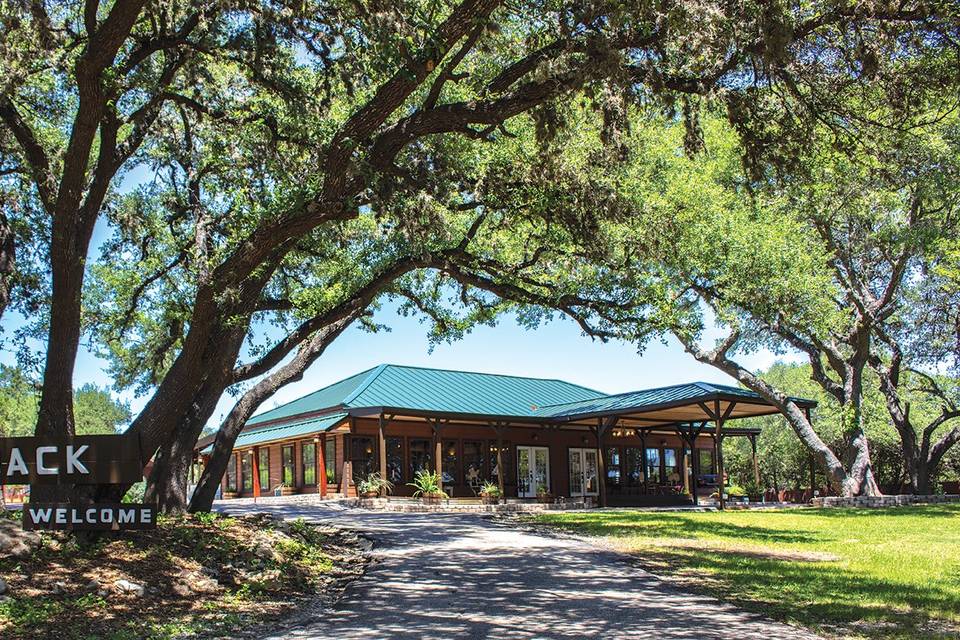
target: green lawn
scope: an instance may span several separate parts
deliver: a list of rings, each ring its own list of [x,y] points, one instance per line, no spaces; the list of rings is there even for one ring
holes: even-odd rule
[[[638,563],[653,572],[682,582],[684,588],[705,592],[775,618],[804,625],[827,635],[854,637],[911,638],[960,638],[960,505],[937,505],[878,510],[852,509],[702,512],[663,512],[607,511],[548,514],[538,517],[537,522],[583,534],[607,537],[615,546],[634,555]]]

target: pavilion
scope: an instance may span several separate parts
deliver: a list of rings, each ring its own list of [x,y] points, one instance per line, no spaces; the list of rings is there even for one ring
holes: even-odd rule
[[[259,496],[293,492],[356,496],[355,481],[375,471],[395,484],[394,495],[411,495],[407,485],[419,469],[435,470],[443,479],[444,489],[455,499],[475,496],[483,481],[497,482],[506,497],[531,500],[543,488],[558,499],[592,499],[602,506],[693,503],[715,490],[724,473],[722,444],[726,437],[745,437],[751,442],[755,476],[758,427],[740,428],[727,426],[734,420],[780,413],[777,408],[751,390],[713,383],[695,382],[612,395],[563,381],[382,364],[251,418],[238,438],[222,484],[223,496]],[[197,455],[201,463],[210,455],[212,437],[198,442]],[[796,404],[809,413],[816,402],[794,397]]]

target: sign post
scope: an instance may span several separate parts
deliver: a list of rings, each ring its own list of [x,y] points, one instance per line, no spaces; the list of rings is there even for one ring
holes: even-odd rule
[[[0,438],[0,485],[15,484],[57,485],[131,484],[142,480],[141,452],[138,438],[122,435],[91,435],[60,439],[47,439],[35,437]],[[55,530],[119,530],[156,528],[156,505],[107,503],[89,504],[35,503],[31,501],[23,506],[23,528]]]

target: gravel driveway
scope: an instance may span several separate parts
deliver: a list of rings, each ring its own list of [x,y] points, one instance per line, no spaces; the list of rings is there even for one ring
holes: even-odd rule
[[[365,576],[351,585],[335,609],[311,616],[299,626],[275,631],[268,638],[336,638],[340,640],[380,638],[666,638],[809,639],[817,637],[793,627],[770,621],[708,597],[675,590],[648,572],[629,566],[620,554],[581,541],[537,535],[479,515],[391,513],[310,505],[266,505],[229,507],[230,512],[268,511],[285,517],[332,522],[358,530],[375,541],[374,560]]]

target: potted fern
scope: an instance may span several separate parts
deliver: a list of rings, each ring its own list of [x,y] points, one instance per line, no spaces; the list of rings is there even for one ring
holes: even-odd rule
[[[495,483],[489,481],[485,481],[479,491],[480,498],[483,504],[497,504],[502,496],[499,486]]]
[[[537,488],[536,492],[537,502],[547,504],[554,502],[554,497],[545,484],[539,484]]]
[[[416,474],[413,482],[407,484],[415,489],[412,497],[419,498],[424,504],[440,504],[442,499],[447,498],[447,494],[443,491],[439,475],[437,473],[426,470],[420,470]]]
[[[357,483],[357,491],[362,498],[371,498],[378,497],[381,493],[385,494],[391,492],[395,486],[390,481],[382,477],[377,471],[369,474]]]

